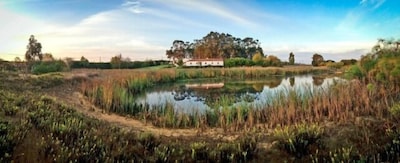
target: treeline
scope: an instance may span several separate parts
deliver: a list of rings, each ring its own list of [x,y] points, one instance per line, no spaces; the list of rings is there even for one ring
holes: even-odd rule
[[[91,69],[130,69],[150,67],[154,66],[167,65],[170,63],[166,60],[158,60],[136,61],[124,61],[116,63],[110,62],[90,62],[86,60],[82,61],[83,60],[77,61],[71,60],[65,59],[67,60],[55,60],[41,61],[19,62],[12,62],[0,60],[0,71],[26,71],[30,72],[34,74],[42,74],[46,73],[55,72],[68,71],[72,69],[86,68]]]
[[[215,32],[211,31],[211,32],[202,38],[194,40],[194,42],[187,42],[180,40],[174,40],[170,49],[165,51],[168,58],[171,58],[175,61],[184,58],[204,59],[207,58],[244,58],[251,59],[256,53],[260,53],[264,57],[263,51],[261,47],[258,39],[254,39],[250,37],[247,37],[243,39],[235,37],[229,34]]]
[[[338,62],[336,62],[332,60],[324,60],[323,56],[317,53],[315,53],[312,58],[312,63],[310,63],[314,66],[326,66],[330,68],[337,69],[339,69],[343,67],[343,66],[347,66],[354,65],[358,62],[357,61],[356,59],[343,59]]]
[[[165,65],[169,64],[169,61],[163,60],[150,60],[146,61],[123,61],[118,63],[106,62],[94,62],[76,61],[72,61],[69,66],[73,69],[78,68],[100,69],[127,69],[142,68],[154,66]]]

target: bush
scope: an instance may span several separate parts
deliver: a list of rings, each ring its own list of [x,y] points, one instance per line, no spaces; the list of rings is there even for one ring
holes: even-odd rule
[[[357,63],[357,60],[353,59],[344,59],[340,61],[342,63],[347,66],[348,65],[353,65]]]
[[[250,60],[251,59],[241,58],[232,58],[228,59],[225,59],[224,63],[225,67],[232,67],[247,66],[251,66],[255,65],[254,61]]]
[[[68,68],[67,67],[66,63],[60,60],[56,61],[40,62],[35,63],[32,68],[32,73],[37,75],[40,74],[48,73],[53,72],[59,72],[64,71]]]
[[[365,76],[364,73],[363,73],[358,65],[354,65],[352,66],[346,71],[345,76],[346,78],[350,79],[357,78],[361,78]]]
[[[360,63],[362,69],[366,72],[368,72],[372,70],[375,66],[377,62],[377,60],[372,58],[369,56],[364,56],[366,57],[362,57]]]
[[[326,65],[328,68],[335,69],[339,69],[343,67],[344,65],[344,63],[342,62],[339,62],[335,63],[326,63]]]
[[[277,57],[273,55],[269,55],[264,61],[262,66],[265,67],[272,66],[281,67],[282,65],[282,64],[281,60]]]

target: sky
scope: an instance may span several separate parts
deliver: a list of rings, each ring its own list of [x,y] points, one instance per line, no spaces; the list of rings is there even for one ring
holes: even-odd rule
[[[0,0],[0,59],[13,60],[17,57],[23,59],[30,35],[34,35],[43,46],[42,53],[52,53],[55,58],[60,59],[70,57],[78,60],[82,55],[92,62],[109,62],[111,57],[121,54],[124,57],[133,60],[167,59],[165,51],[171,47],[174,40],[180,40],[192,42],[196,39],[200,39],[212,31],[223,33],[227,33],[240,38],[251,37],[259,40],[266,55],[275,55],[287,62],[290,52],[294,52],[297,63],[311,63],[312,54],[317,53],[323,55],[325,59],[336,60],[353,58],[358,60],[361,55],[367,54],[376,43],[378,38],[395,39],[400,39],[400,0],[395,0]]]

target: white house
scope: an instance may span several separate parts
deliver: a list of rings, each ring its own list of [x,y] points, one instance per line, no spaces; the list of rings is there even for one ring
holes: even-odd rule
[[[184,64],[185,67],[223,67],[224,65],[224,61],[223,59],[219,59],[216,58],[212,59],[194,59],[185,61]]]

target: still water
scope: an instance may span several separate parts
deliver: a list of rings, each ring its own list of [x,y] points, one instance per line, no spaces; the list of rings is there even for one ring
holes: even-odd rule
[[[300,94],[305,91],[312,92],[316,90],[327,89],[328,86],[341,79],[337,77],[321,77],[308,75],[306,76],[280,77],[273,77],[264,79],[248,80],[217,80],[213,79],[191,80],[183,81],[172,83],[158,85],[148,90],[136,98],[136,103],[145,104],[149,105],[151,110],[154,107],[164,106],[167,104],[172,105],[177,112],[191,113],[196,112],[203,112],[207,109],[240,105],[253,105],[253,107],[261,107],[271,101],[276,95],[293,90]]]

